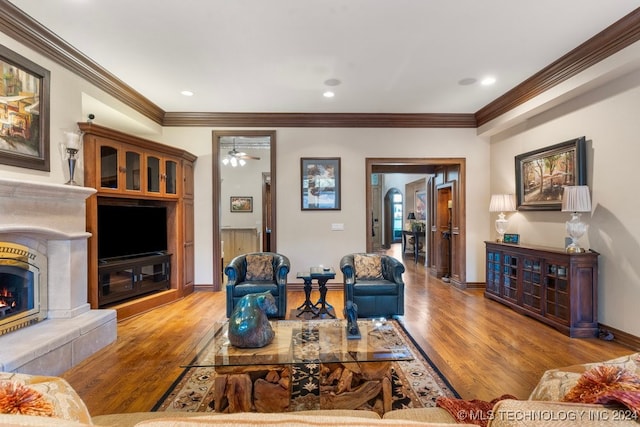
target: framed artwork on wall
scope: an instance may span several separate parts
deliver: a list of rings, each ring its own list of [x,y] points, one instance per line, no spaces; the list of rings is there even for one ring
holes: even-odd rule
[[[340,181],[340,158],[301,158],[301,210],[341,210],[340,200],[341,198]]]
[[[586,158],[585,137],[580,137],[551,146],[521,154],[515,157],[516,188],[517,210],[561,210],[563,186],[586,185]]]
[[[49,109],[50,75],[49,71],[5,47],[0,44],[0,163],[15,166],[46,171],[50,170]]]
[[[253,197],[249,196],[230,196],[230,212],[253,212]]]

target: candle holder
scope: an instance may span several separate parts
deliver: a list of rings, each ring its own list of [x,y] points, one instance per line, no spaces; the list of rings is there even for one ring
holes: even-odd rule
[[[76,157],[80,149],[80,132],[64,132],[65,136],[65,143],[62,144],[65,150],[67,156],[67,160],[69,169],[70,179],[64,184],[69,185],[79,185],[74,179],[75,171],[78,159]]]
[[[75,182],[74,178],[76,163],[77,161],[76,156],[79,150],[74,148],[66,147],[66,151],[68,155],[68,163],[70,175],[70,179],[64,184],[69,185],[79,185]]]

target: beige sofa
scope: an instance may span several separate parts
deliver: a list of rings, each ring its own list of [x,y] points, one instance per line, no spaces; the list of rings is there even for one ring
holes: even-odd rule
[[[268,425],[291,426],[430,426],[473,425],[480,421],[491,427],[540,426],[556,427],[573,426],[639,426],[634,413],[621,407],[559,402],[569,389],[575,385],[583,372],[594,366],[604,365],[621,367],[640,375],[640,353],[602,362],[579,365],[547,371],[531,394],[528,400],[503,400],[497,403],[489,413],[473,413],[467,421],[471,424],[457,424],[455,418],[442,408],[417,408],[394,410],[385,414],[382,418],[375,412],[351,410],[323,410],[273,414],[246,413],[234,414],[214,414],[155,412],[105,415],[91,417],[84,403],[67,382],[60,378],[9,373],[0,373],[0,384],[15,384],[36,390],[53,405],[47,408],[54,417],[0,414],[0,426],[85,426],[90,425],[118,427],[166,427],[231,426],[259,426]],[[4,401],[0,395],[0,411]]]

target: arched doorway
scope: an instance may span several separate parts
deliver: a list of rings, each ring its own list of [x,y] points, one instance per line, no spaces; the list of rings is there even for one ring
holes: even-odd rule
[[[384,206],[385,212],[384,219],[384,248],[389,248],[391,243],[399,243],[402,239],[402,231],[404,214],[402,193],[397,188],[391,188],[386,192],[384,199]]]

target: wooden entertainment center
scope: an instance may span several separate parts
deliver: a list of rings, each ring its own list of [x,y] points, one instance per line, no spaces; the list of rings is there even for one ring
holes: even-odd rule
[[[87,199],[86,210],[87,231],[93,234],[88,243],[88,288],[89,302],[92,308],[109,307],[117,310],[119,320],[175,300],[193,292],[194,286],[194,186],[193,169],[196,156],[184,150],[133,136],[91,123],[77,123],[83,133],[84,171],[84,186],[96,188],[97,193]],[[133,205],[166,208],[167,228],[167,249],[161,253],[115,260],[99,260],[98,255],[98,205]]]
[[[581,253],[567,253],[562,249],[501,243],[486,241],[486,285],[485,296],[509,306],[515,310],[541,321],[572,337],[598,337],[597,303],[598,253],[593,251]]]

